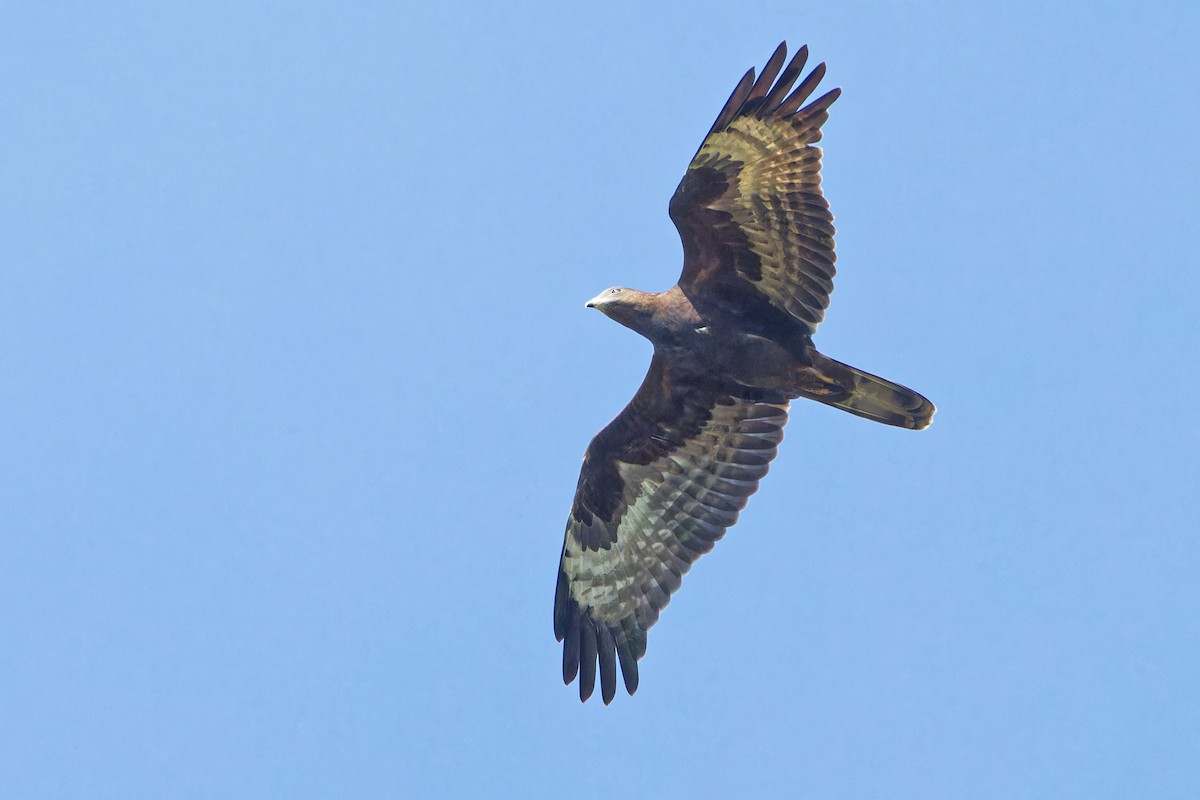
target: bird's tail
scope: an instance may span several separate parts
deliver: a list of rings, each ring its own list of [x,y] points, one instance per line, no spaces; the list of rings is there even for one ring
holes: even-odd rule
[[[927,398],[908,388],[816,353],[814,363],[807,373],[800,388],[802,395],[862,417],[886,424],[917,430],[929,427],[935,412],[935,407]]]

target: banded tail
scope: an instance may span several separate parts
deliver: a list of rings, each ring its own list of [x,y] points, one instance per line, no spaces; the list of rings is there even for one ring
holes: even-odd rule
[[[802,396],[807,397],[868,419],[890,425],[916,430],[927,428],[932,421],[936,408],[927,398],[908,388],[842,363],[818,353],[814,353],[814,365],[807,370],[800,388]]]

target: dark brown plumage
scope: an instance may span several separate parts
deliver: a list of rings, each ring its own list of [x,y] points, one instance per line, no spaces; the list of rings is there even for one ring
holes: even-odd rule
[[[821,63],[792,91],[808,55],[803,47],[785,67],[786,45],[781,43],[756,81],[753,68],[742,78],[692,160],[668,207],[683,241],[684,267],[678,283],[665,293],[648,293],[622,288],[609,289],[587,304],[652,340],[655,352],[645,380],[627,407],[594,438],[585,455],[560,561],[554,612],[555,636],[564,643],[562,676],[568,684],[578,675],[582,701],[594,691],[598,663],[603,701],[608,704],[615,696],[617,663],[630,695],[638,688],[637,662],[646,651],[646,634],[692,564],[732,527],[777,452],[791,398],[808,397],[878,422],[913,429],[925,428],[933,417],[934,405],[916,392],[825,357],[813,347],[811,337],[824,317],[835,272],[833,219],[820,188],[821,128],[841,90],[836,88],[803,107],[826,72]]]

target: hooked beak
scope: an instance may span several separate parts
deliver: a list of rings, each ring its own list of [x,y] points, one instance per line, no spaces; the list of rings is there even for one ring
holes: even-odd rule
[[[603,310],[602,307],[608,298],[607,290],[590,300],[585,304],[585,308],[594,308],[599,310]]]

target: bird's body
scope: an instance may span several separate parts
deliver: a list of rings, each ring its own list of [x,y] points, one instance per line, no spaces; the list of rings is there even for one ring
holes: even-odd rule
[[[740,383],[750,386],[785,388],[785,375],[793,370],[802,354],[773,339],[746,330],[719,315],[707,315],[699,311],[679,286],[668,291],[654,294],[625,289],[609,289],[588,304],[643,335],[655,345],[656,352],[673,364],[697,372],[729,375]]]
[[[825,311],[834,273],[832,217],[820,189],[820,129],[838,89],[801,108],[825,72],[821,64],[792,92],[808,52],[803,48],[780,75],[787,49],[781,44],[756,82],[751,69],[730,97],[671,200],[670,212],[684,243],[684,271],[677,285],[660,294],[613,287],[587,303],[654,343],[654,356],[644,382],[628,406],[594,438],[586,453],[564,543],[555,602],[555,634],[564,644],[564,681],[580,676],[581,700],[592,693],[598,664],[605,704],[615,695],[617,661],[631,695],[638,685],[637,661],[645,652],[646,633],[692,563],[731,527],[775,455],[791,399],[804,396],[889,425],[919,430],[931,422],[934,406],[918,393],[826,357],[814,348],[811,338]]]

